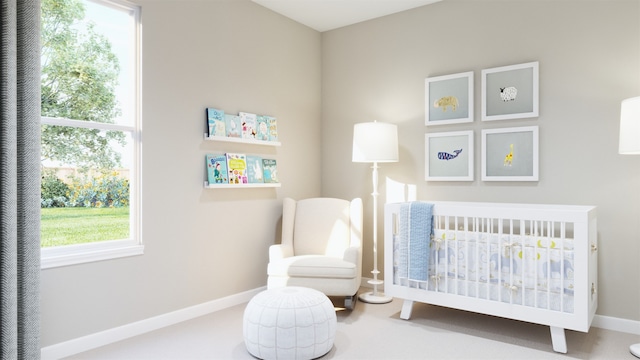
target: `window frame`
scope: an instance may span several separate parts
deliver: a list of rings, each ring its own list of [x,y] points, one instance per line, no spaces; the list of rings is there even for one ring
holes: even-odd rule
[[[128,12],[134,19],[134,49],[133,53],[134,95],[133,125],[102,123],[41,116],[41,125],[69,126],[102,130],[121,131],[130,133],[133,144],[133,163],[131,167],[130,186],[130,216],[130,235],[128,239],[118,239],[89,243],[41,248],[41,269],[53,268],[58,267],[107,260],[144,254],[144,246],[142,240],[141,218],[142,206],[141,200],[142,138],[142,108],[141,104],[142,64],[142,42],[141,9],[139,5],[123,0],[85,0],[105,6]]]

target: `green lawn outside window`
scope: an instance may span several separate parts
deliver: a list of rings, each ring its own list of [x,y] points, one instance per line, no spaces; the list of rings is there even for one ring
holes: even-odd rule
[[[110,240],[129,239],[129,207],[107,208],[64,207],[62,208],[41,208],[41,247],[48,247],[86,243]]]

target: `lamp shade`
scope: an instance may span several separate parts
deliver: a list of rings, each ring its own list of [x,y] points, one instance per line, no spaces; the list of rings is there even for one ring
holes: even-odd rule
[[[640,154],[640,97],[634,97],[622,101],[621,106],[620,125],[619,148],[619,154]]]
[[[352,161],[369,163],[374,162],[398,162],[398,150],[397,127],[395,124],[391,124],[378,122],[368,122],[366,123],[356,123],[354,127]]]

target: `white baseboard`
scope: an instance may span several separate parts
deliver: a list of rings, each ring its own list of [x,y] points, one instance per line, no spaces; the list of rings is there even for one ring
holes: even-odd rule
[[[266,287],[262,287],[244,292],[172,312],[93,334],[45,347],[41,349],[41,360],[52,360],[70,356],[132,337],[146,333],[218,311],[247,302],[258,293],[266,289]],[[595,315],[592,326],[610,330],[640,335],[640,321],[636,321],[599,315]],[[362,278],[362,287],[371,288],[372,286],[367,283],[368,278]]]
[[[232,295],[201,304],[125,325],[42,348],[41,353],[42,360],[51,360],[58,359],[76,354],[103,346],[132,337],[153,331],[185,321],[215,312],[230,307],[247,302],[254,296],[267,288],[265,286],[237,294]]]
[[[640,335],[640,321],[635,321],[626,319],[610,317],[601,315],[595,315],[592,322],[592,326],[605,329],[633,334]]]

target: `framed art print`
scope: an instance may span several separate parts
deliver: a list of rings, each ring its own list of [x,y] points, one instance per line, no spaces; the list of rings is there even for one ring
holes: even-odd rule
[[[425,81],[425,125],[437,125],[472,122],[473,120],[473,87],[473,71],[468,72],[427,78]]]
[[[430,181],[473,181],[474,176],[473,131],[467,131],[450,132],[434,133],[427,133],[425,136],[425,180]]]
[[[481,120],[486,121],[538,117],[539,85],[538,81],[539,75],[539,62],[531,62],[529,63],[500,67],[482,70],[482,101],[481,105],[482,111]]]
[[[538,164],[539,160],[538,137],[538,126],[531,126],[529,127],[523,127],[492,129],[488,129],[482,130],[482,181],[538,181]]]

